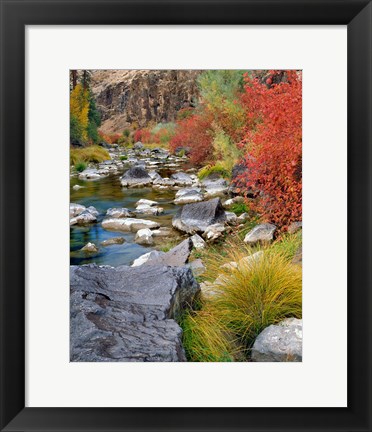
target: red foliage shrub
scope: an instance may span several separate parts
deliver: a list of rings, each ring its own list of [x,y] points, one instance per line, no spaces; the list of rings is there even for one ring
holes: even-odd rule
[[[243,140],[240,145],[245,151],[245,164],[248,170],[240,176],[240,184],[259,192],[254,204],[255,209],[267,220],[276,224],[282,229],[286,227],[292,222],[302,220],[302,177],[301,173],[302,153],[302,75],[295,71],[286,71],[286,80],[274,85],[276,72],[272,70],[269,87],[257,81],[245,76],[245,93],[242,97],[242,101],[247,111],[247,122]]]
[[[137,129],[134,133],[134,141],[136,142],[141,141],[142,137],[142,131],[141,129]]]
[[[151,132],[147,129],[137,129],[134,134],[134,138],[135,142],[137,142],[139,141],[146,144],[151,142]]]
[[[106,134],[101,131],[98,131],[99,137],[104,141],[109,144],[116,144],[118,143],[118,139],[122,136],[119,134]]]
[[[173,152],[179,147],[185,147],[190,149],[189,156],[192,163],[201,164],[209,159],[213,155],[213,150],[211,128],[212,116],[205,110],[199,114],[195,114],[190,117],[177,121],[177,125],[176,132],[170,142],[170,148]]]
[[[180,109],[177,113],[177,120],[182,120],[191,117],[194,113],[194,108],[190,107]]]

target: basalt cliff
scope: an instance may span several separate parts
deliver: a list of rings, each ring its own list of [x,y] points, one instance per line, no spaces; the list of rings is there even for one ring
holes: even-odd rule
[[[101,130],[105,133],[121,133],[127,127],[136,123],[141,127],[146,126],[149,122],[160,123],[170,122],[175,120],[180,109],[194,106],[199,101],[199,92],[196,80],[201,71],[193,70],[93,70],[91,85],[102,120]]]

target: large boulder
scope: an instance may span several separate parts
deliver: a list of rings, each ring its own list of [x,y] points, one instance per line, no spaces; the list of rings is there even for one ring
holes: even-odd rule
[[[282,321],[277,325],[271,325],[263,330],[258,336],[255,341],[252,350],[252,361],[259,362],[302,362],[302,320],[293,318]]]
[[[160,228],[160,223],[148,220],[132,218],[109,218],[102,221],[102,227],[107,230],[119,231],[124,232],[136,232],[141,229],[146,228],[152,229],[155,228]]]
[[[124,361],[139,362],[170,362],[187,361],[181,341],[182,331],[175,320],[187,305],[191,303],[200,289],[192,274],[191,270],[185,267],[148,266],[145,271],[140,267],[131,267],[123,266],[115,268],[91,264],[83,266],[70,266],[70,360],[78,362],[120,362]]]
[[[244,242],[252,245],[258,243],[267,243],[272,241],[273,239],[274,232],[275,232],[277,228],[275,225],[268,223],[264,223],[256,226],[250,231],[247,234],[244,239]]]
[[[121,178],[121,185],[128,187],[140,187],[152,184],[152,179],[144,168],[140,166],[134,166],[124,173],[124,174]]]
[[[204,232],[207,228],[207,227],[216,223],[224,223],[226,220],[226,215],[219,198],[215,198],[207,201],[196,203],[187,204],[180,208],[173,218],[172,223],[174,227],[182,231],[192,234],[199,232]]]

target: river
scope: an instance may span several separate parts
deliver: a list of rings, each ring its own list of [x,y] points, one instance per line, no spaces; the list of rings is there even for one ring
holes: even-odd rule
[[[96,223],[85,226],[73,225],[70,229],[70,265],[77,265],[93,263],[112,266],[129,265],[137,258],[155,248],[142,246],[134,242],[135,233],[126,233],[103,230],[101,223],[106,213],[109,208],[126,208],[131,211],[135,210],[135,203],[142,198],[159,202],[160,207],[164,208],[164,213],[156,216],[138,216],[138,218],[158,221],[162,227],[172,227],[172,218],[178,209],[177,205],[173,204],[176,191],[171,189],[158,190],[151,187],[139,188],[123,188],[120,183],[120,178],[129,166],[128,164],[125,169],[118,174],[109,176],[96,180],[82,180],[77,177],[71,177],[70,186],[70,202],[95,207],[99,213]],[[166,178],[173,172],[189,168],[191,167],[185,161],[175,169],[158,169],[159,174]],[[126,242],[103,247],[100,242],[115,237],[124,237]],[[89,242],[94,243],[100,250],[96,253],[87,253],[79,250]],[[72,188],[78,184],[83,187],[78,190]],[[175,237],[179,235],[175,232]]]

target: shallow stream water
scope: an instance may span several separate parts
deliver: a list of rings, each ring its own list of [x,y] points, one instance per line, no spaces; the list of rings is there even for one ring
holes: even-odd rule
[[[76,265],[94,263],[113,266],[129,265],[137,258],[155,248],[138,245],[134,241],[135,233],[126,233],[114,231],[108,231],[102,228],[101,223],[106,213],[107,209],[115,207],[120,208],[124,207],[131,211],[135,210],[135,203],[142,198],[157,201],[164,210],[163,214],[156,216],[147,216],[137,215],[137,218],[153,220],[159,222],[162,227],[172,227],[172,218],[178,209],[177,205],[173,204],[176,191],[172,190],[156,190],[151,187],[141,188],[123,188],[120,183],[121,172],[120,175],[112,175],[96,180],[81,180],[75,177],[71,177],[70,186],[70,202],[81,204],[87,207],[94,206],[99,213],[96,223],[85,226],[70,226],[70,265]],[[123,237],[126,241],[122,244],[116,244],[109,246],[102,247],[100,242],[114,237]],[[89,242],[94,243],[99,249],[98,253],[87,253],[79,250]],[[171,171],[158,170],[163,177],[170,175]],[[84,187],[78,190],[72,188],[77,184]]]

